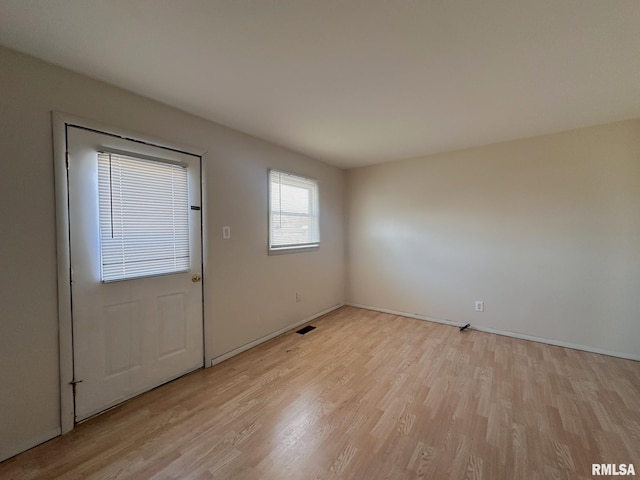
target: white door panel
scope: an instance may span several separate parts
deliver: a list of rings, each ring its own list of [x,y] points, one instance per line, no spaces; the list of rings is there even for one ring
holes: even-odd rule
[[[200,206],[200,158],[70,126],[66,134],[69,156],[69,208],[72,291],[74,360],[74,379],[82,382],[76,384],[75,397],[76,421],[84,419],[133,396],[202,366],[203,358],[202,283],[192,281],[192,275],[201,275],[201,221],[199,208],[189,211],[190,271],[107,283],[101,281],[101,268],[97,152],[103,147],[180,163],[188,166],[189,206]]]

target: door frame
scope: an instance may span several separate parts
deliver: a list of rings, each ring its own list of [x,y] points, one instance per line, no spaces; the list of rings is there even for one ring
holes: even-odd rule
[[[203,158],[207,151],[202,149],[168,141],[61,112],[52,111],[52,130],[55,188],[56,231],[57,243],[57,273],[60,389],[60,427],[63,434],[73,429],[75,425],[75,408],[72,382],[74,378],[73,332],[71,281],[69,210],[69,195],[67,169],[67,128],[76,127],[176,151],[195,156],[200,157],[200,179],[201,207],[205,191],[203,180]],[[202,316],[203,322],[203,365],[207,366],[206,358],[210,358],[205,341],[204,300],[204,279],[201,284],[203,304]],[[201,215],[201,242],[203,269],[204,273],[205,249],[205,233],[204,216]],[[203,207],[201,213],[205,212]]]

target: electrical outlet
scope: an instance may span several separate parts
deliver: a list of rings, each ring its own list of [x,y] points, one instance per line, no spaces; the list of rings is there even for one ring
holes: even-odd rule
[[[296,302],[298,303],[302,301],[302,298],[300,294],[298,293],[296,293]]]
[[[223,229],[223,239],[230,239],[231,235],[230,227],[228,226],[224,226]]]
[[[478,312],[484,312],[484,302],[482,301],[475,301],[475,311]]]

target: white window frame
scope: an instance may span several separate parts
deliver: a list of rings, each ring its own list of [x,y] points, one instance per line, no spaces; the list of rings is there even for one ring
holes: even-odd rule
[[[320,219],[319,196],[319,185],[317,180],[278,169],[268,169],[267,182],[268,180],[268,253],[271,255],[275,254],[290,253],[318,250],[320,243]],[[310,243],[299,244],[273,245],[272,230],[273,209],[272,200],[272,173],[286,175],[299,180],[304,183],[311,183],[314,187],[311,193],[313,200],[312,202],[315,207],[315,211],[308,216],[315,218],[317,235],[317,240]]]

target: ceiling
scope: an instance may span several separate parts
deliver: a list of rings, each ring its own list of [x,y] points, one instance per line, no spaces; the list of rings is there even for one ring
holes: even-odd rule
[[[0,44],[107,82],[343,168],[347,168],[465,148],[640,116],[640,0],[115,0],[0,0]]]

